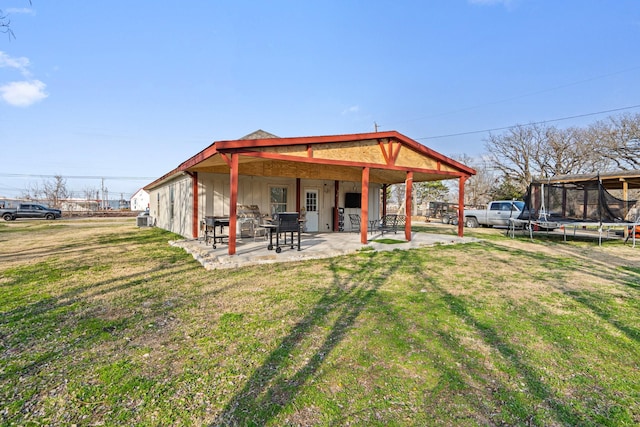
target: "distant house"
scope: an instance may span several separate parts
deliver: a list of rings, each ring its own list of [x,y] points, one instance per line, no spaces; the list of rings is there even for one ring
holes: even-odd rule
[[[142,188],[137,191],[133,195],[130,200],[130,207],[131,211],[140,211],[138,212],[144,211],[149,208],[150,196],[148,192]]]
[[[464,182],[476,172],[471,168],[432,150],[396,131],[340,135],[281,138],[260,130],[237,140],[217,141],[181,164],[176,168],[143,188],[149,192],[150,213],[157,226],[190,238],[200,237],[203,232],[202,224],[206,216],[221,216],[229,218],[229,255],[235,254],[238,228],[238,207],[255,206],[264,214],[270,215],[277,212],[304,212],[306,232],[339,231],[339,208],[344,209],[344,214],[357,213],[361,218],[360,241],[366,245],[369,221],[385,215],[387,187],[391,185],[404,183],[407,196],[405,203],[406,212],[411,212],[411,198],[413,182],[459,179],[459,199],[464,201]],[[404,237],[411,241],[411,220],[407,218]],[[457,233],[462,236],[462,219]]]

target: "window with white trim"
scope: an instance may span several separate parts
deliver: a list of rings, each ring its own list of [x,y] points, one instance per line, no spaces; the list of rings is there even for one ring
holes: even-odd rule
[[[270,189],[270,210],[271,214],[287,211],[287,187],[271,186]]]

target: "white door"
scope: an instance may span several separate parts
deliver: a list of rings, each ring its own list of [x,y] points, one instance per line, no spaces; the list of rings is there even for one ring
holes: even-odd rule
[[[319,221],[318,212],[318,193],[319,193],[317,189],[305,189],[305,199],[306,221],[305,228],[307,232],[318,232],[318,225]]]

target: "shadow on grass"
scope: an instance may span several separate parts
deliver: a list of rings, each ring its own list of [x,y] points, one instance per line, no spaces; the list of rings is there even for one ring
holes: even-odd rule
[[[550,387],[540,379],[543,375],[534,367],[524,362],[517,349],[501,337],[497,330],[476,318],[470,313],[464,300],[448,292],[444,289],[436,287],[441,294],[451,312],[460,318],[467,324],[473,327],[480,335],[485,343],[496,350],[515,368],[525,384],[529,394],[539,401],[547,403],[549,408],[553,411],[557,420],[564,425],[588,425],[589,423],[569,406],[562,403],[560,398],[554,394]],[[529,423],[535,414],[528,414],[528,401],[523,401],[522,397],[515,393],[503,389],[495,390],[503,395],[499,400],[505,403],[502,409],[511,413],[514,418],[522,421],[528,416]]]
[[[326,357],[344,338],[362,311],[366,309],[388,277],[404,262],[408,262],[408,252],[403,250],[402,259],[393,261],[394,268],[389,268],[378,254],[360,255],[355,258],[355,265],[350,271],[346,271],[344,266],[338,264],[341,258],[332,259],[330,268],[333,273],[333,286],[329,289],[316,301],[312,310],[296,324],[288,335],[284,337],[277,348],[271,352],[262,365],[250,376],[242,389],[232,397],[211,426],[238,425],[264,425],[277,416],[287,405],[293,401],[304,385],[321,367]],[[291,364],[291,356],[301,350],[306,340],[312,339],[313,328],[320,326],[330,318],[336,318],[329,333],[320,344],[316,346],[312,356],[292,374],[285,373]]]
[[[13,369],[4,371],[2,377],[7,377],[11,374],[29,374],[62,354],[68,353],[74,348],[86,348],[96,341],[128,328],[135,322],[144,322],[139,315],[107,321],[96,315],[95,309],[87,310],[86,300],[95,296],[135,289],[137,286],[153,281],[165,279],[199,269],[199,264],[182,268],[153,269],[129,275],[112,278],[99,282],[91,282],[54,297],[44,297],[35,302],[29,303],[4,312],[0,320],[0,335],[4,344],[17,355],[22,354],[29,362],[25,364],[16,364]],[[54,347],[37,354],[29,351],[33,343],[40,339],[45,339],[52,330],[67,332],[56,339],[63,341],[69,341],[73,343]],[[14,332],[5,336],[1,332],[5,328]]]

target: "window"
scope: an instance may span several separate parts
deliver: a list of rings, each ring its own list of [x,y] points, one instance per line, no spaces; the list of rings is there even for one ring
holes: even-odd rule
[[[271,214],[287,211],[287,187],[270,187],[270,202]]]
[[[173,219],[174,217],[174,196],[175,198],[174,192],[174,188],[172,185],[170,188],[170,195],[169,193],[170,201],[170,219]]]
[[[307,213],[308,212],[317,212],[318,208],[318,195],[317,191],[307,191],[306,194],[306,202],[305,204]]]

